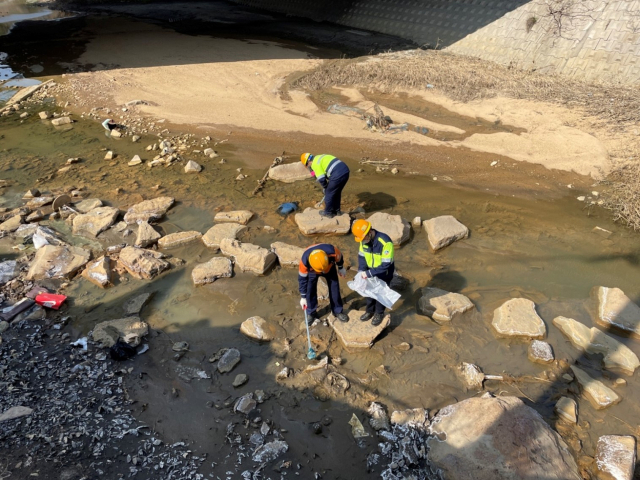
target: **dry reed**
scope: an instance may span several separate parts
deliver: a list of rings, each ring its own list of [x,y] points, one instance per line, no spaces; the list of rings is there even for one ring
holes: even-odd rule
[[[640,111],[640,88],[618,83],[590,82],[501,65],[474,58],[437,51],[412,50],[403,52],[386,53],[371,57],[331,60],[312,71],[295,79],[289,87],[315,91],[337,86],[371,87],[386,92],[409,89],[426,89],[429,84],[452,99],[465,102],[498,96],[553,103],[581,110],[594,124],[610,134],[625,131],[638,124]],[[604,206],[612,211],[615,218],[640,231],[640,166],[634,163],[630,164],[626,160],[624,165],[615,163],[606,181],[611,187],[603,196]],[[637,153],[637,148],[630,144],[627,152],[620,152],[623,159]]]

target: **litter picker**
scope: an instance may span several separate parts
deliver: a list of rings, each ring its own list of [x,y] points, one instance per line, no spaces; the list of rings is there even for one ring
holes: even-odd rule
[[[307,335],[308,344],[308,348],[307,359],[312,360],[316,358],[316,353],[314,349],[312,348],[310,340],[310,335],[308,321],[307,309],[305,306],[304,311],[305,319],[305,323]]]

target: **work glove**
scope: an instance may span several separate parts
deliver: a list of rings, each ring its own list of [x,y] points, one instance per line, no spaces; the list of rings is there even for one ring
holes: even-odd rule
[[[343,267],[338,269],[338,273],[341,277],[345,277],[346,275],[346,269]]]
[[[307,309],[307,302],[306,298],[301,298],[300,303],[302,309],[305,310]]]
[[[363,279],[367,279],[368,277],[367,272],[365,271],[361,271],[363,272],[359,272],[361,276]]]

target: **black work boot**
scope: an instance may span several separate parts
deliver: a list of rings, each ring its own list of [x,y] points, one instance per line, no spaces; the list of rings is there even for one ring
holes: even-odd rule
[[[325,210],[323,210],[319,212],[320,215],[327,218],[334,218],[336,215],[334,213],[328,212]]]
[[[315,312],[311,312],[313,313],[308,313],[307,316],[306,322],[308,326],[311,326],[315,320],[319,319],[319,317],[317,313]]]
[[[335,315],[337,319],[345,323],[349,321],[349,316],[344,313],[339,313]]]
[[[384,315],[379,313],[376,313],[373,317],[371,324],[374,326],[376,326],[380,325],[384,317]]]
[[[360,318],[361,321],[365,322],[367,321],[373,317],[373,313],[371,312],[365,312]]]

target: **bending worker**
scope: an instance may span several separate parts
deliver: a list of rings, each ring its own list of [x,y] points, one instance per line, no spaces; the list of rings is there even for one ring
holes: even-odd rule
[[[359,242],[358,267],[358,275],[367,278],[377,277],[389,286],[393,277],[394,271],[394,246],[389,236],[372,228],[370,221],[359,219],[354,222],[352,229],[356,242]],[[367,297],[366,313],[359,318],[363,321],[367,321],[372,318],[372,325],[376,326],[380,324],[384,317],[385,306],[373,298]]]
[[[340,211],[341,201],[341,194],[349,178],[350,171],[346,164],[334,156],[326,154],[316,155],[309,153],[303,153],[301,156],[301,161],[311,172],[311,173],[322,186],[325,194],[325,209],[320,211],[320,215],[330,218],[343,213]]]
[[[338,319],[344,322],[348,322],[349,318],[343,311],[343,304],[341,296],[338,275],[345,277],[346,271],[343,266],[344,261],[341,253],[338,248],[328,244],[317,244],[309,247],[305,250],[300,260],[298,280],[301,297],[300,304],[303,309],[308,311],[307,318],[308,325],[312,324],[314,320],[319,318],[317,311],[318,302],[317,293],[317,286],[319,277],[324,277],[328,284],[330,305],[333,313]]]

